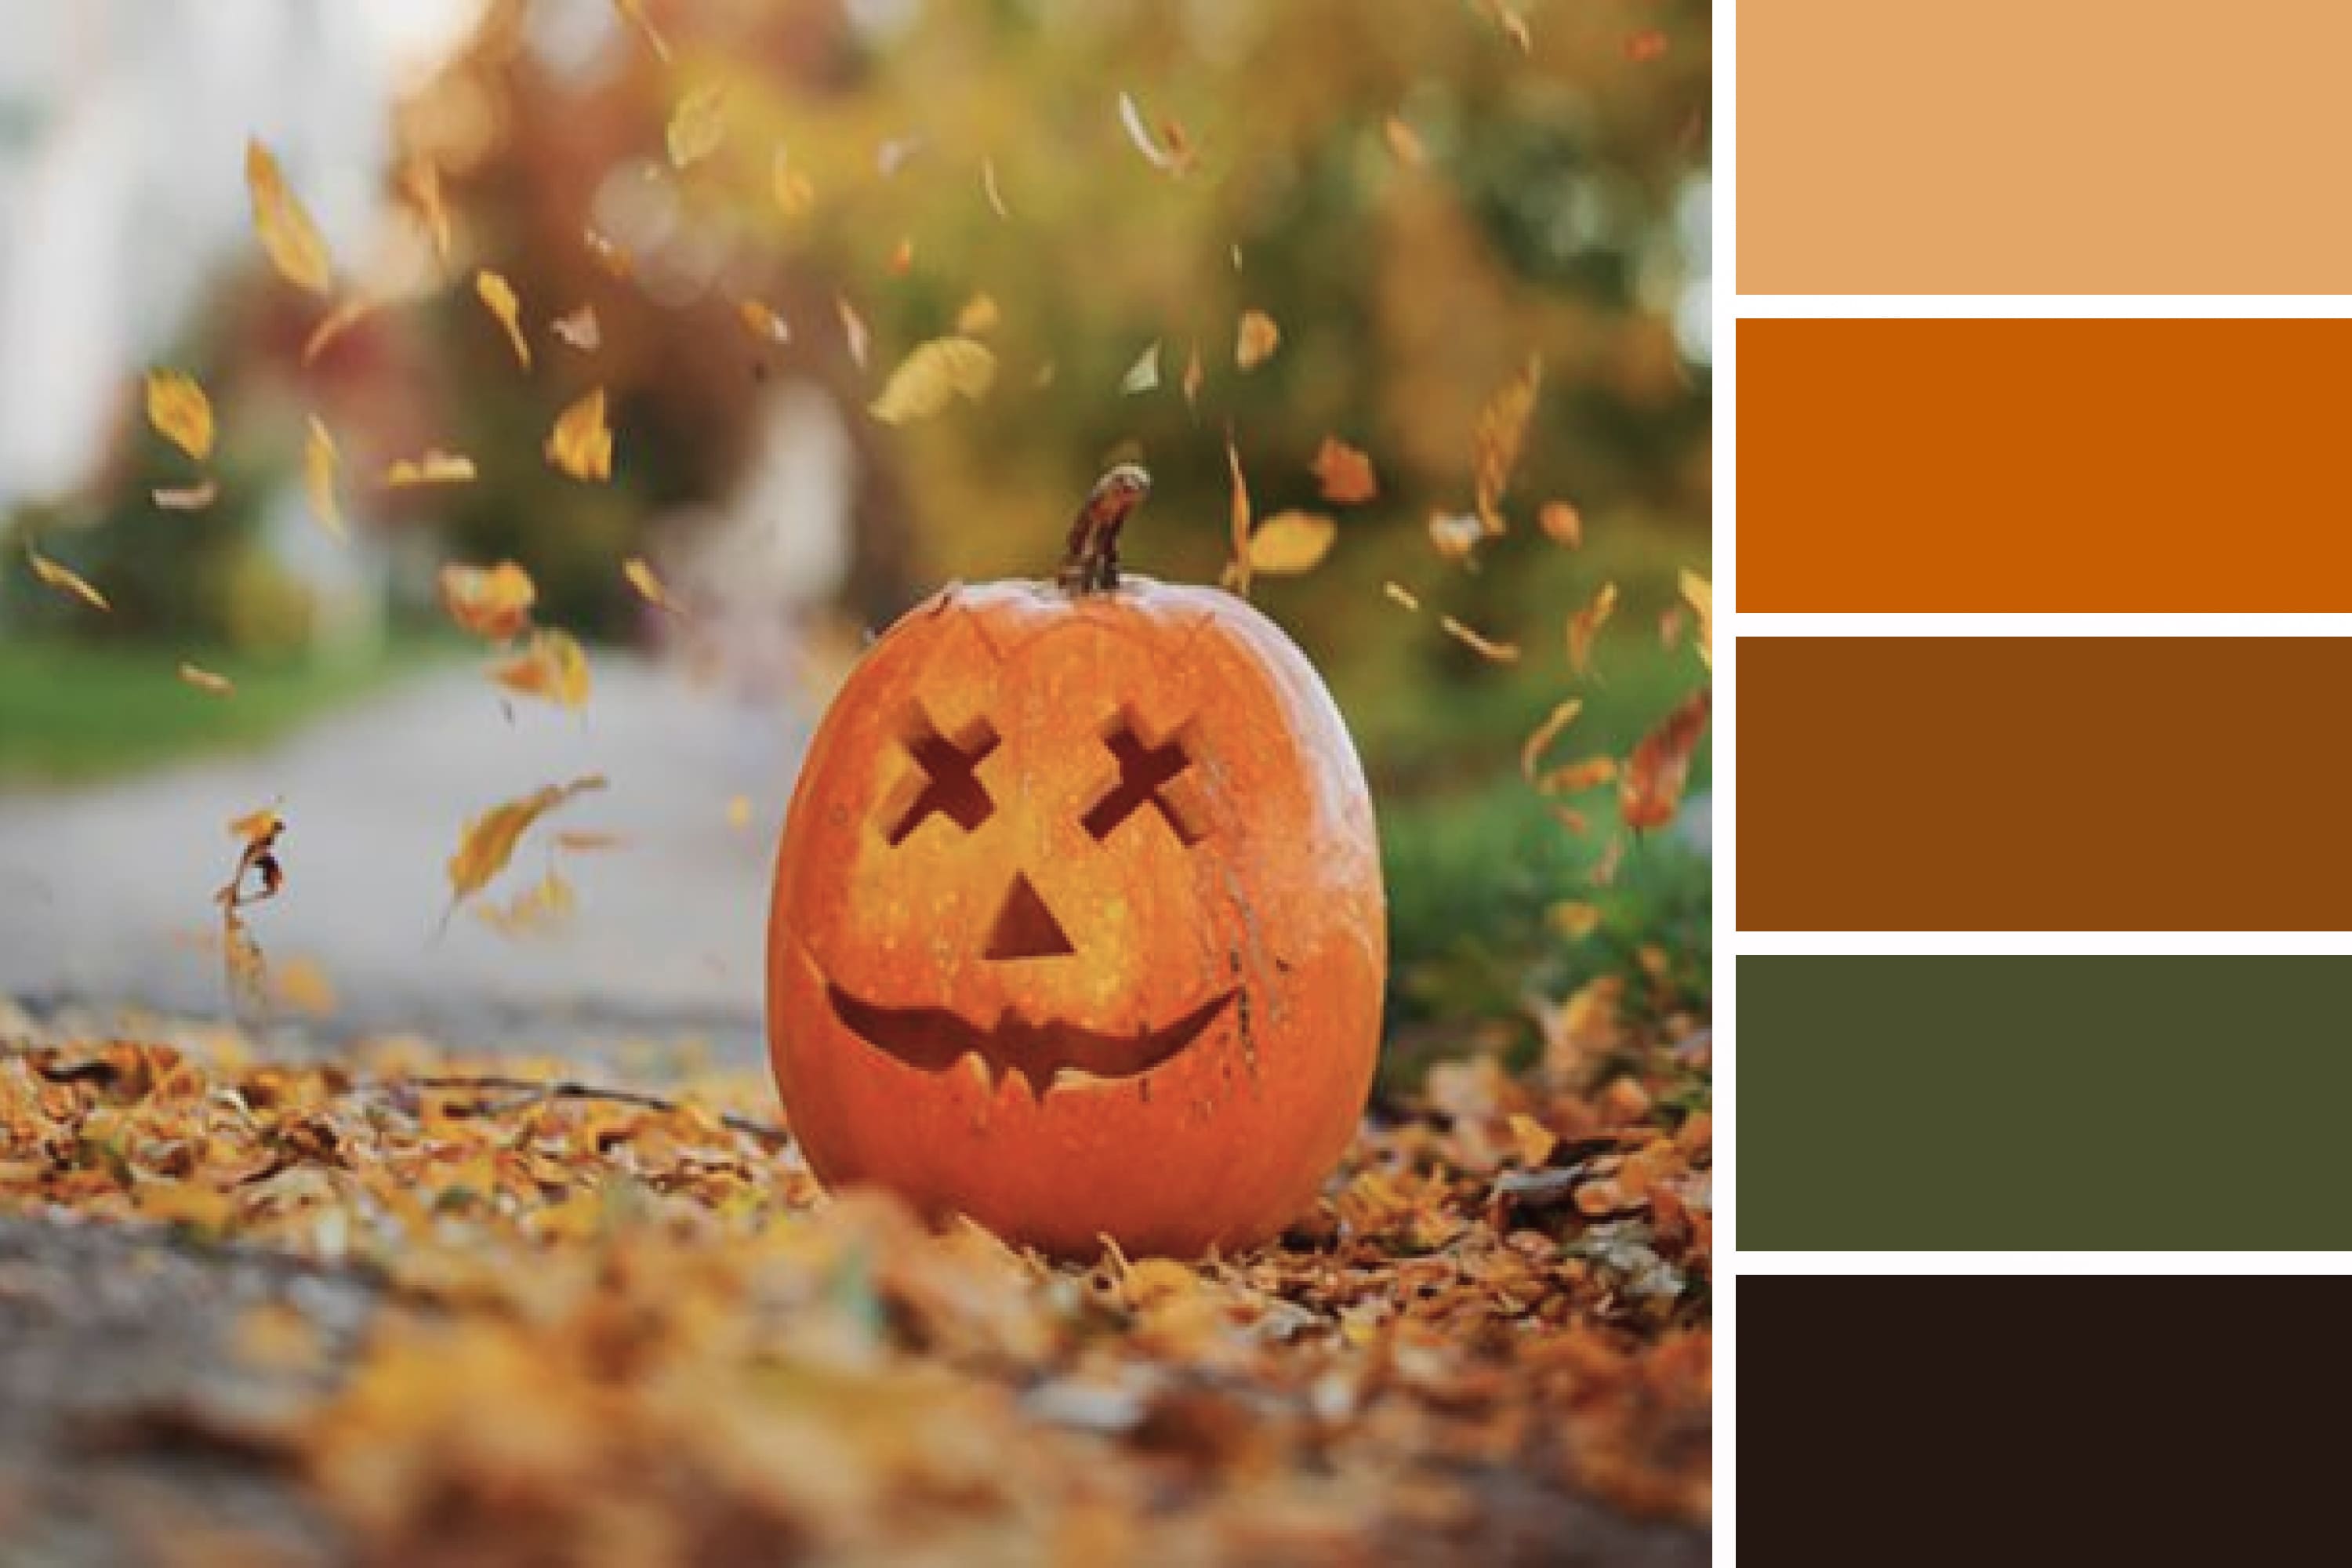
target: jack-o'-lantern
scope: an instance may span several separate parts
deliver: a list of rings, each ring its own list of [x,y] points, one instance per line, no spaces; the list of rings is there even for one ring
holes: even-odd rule
[[[1119,577],[1117,531],[1150,488],[1142,469],[1126,464],[1106,475],[1079,512],[1059,581],[950,586],[899,620],[864,654],[812,738],[788,816],[778,862],[768,950],[770,1042],[787,1116],[814,1172],[829,1185],[878,1184],[933,1215],[961,1212],[1011,1240],[1068,1258],[1090,1255],[1108,1237],[1129,1252],[1192,1256],[1262,1242],[1310,1205],[1362,1115],[1376,1058],[1385,963],[1384,906],[1372,813],[1360,766],[1338,710],[1308,661],[1268,618],[1224,590]]]

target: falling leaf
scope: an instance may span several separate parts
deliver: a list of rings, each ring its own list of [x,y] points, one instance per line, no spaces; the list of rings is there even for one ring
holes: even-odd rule
[[[1571,698],[1558,704],[1545,720],[1527,739],[1522,747],[1519,759],[1522,774],[1532,784],[1538,777],[1538,766],[1543,755],[1558,737],[1580,714],[1583,706],[1582,700]]]
[[[1553,500],[1543,505],[1538,511],[1538,524],[1542,531],[1554,542],[1571,549],[1580,547],[1582,542],[1582,523],[1580,514],[1573,505],[1562,500]]]
[[[1530,54],[1532,47],[1531,35],[1524,16],[1505,0],[1477,0],[1477,8],[1488,16],[1501,32],[1525,55]]]
[[[1645,28],[1628,35],[1624,44],[1625,58],[1633,64],[1644,64],[1663,57],[1668,50],[1668,38],[1661,29]]]
[[[1123,395],[1132,395],[1150,392],[1159,387],[1160,342],[1155,339],[1129,367],[1121,378],[1120,388]]]
[[[240,841],[240,851],[230,879],[213,896],[215,901],[228,910],[276,897],[284,886],[284,869],[275,852],[287,826],[275,806],[257,809],[232,820],[226,826],[231,837]],[[249,875],[257,879],[254,889],[248,893],[245,885]]]
[[[730,797],[726,805],[725,813],[727,821],[731,827],[740,830],[749,826],[751,819],[751,805],[748,796],[739,794]]]
[[[1481,657],[1496,663],[1515,663],[1521,658],[1521,650],[1517,645],[1492,640],[1453,616],[1447,616],[1442,618],[1442,626],[1446,633],[1471,648]]]
[[[259,808],[231,819],[226,826],[230,837],[249,843],[260,840],[273,840],[285,830],[283,816],[275,806]]]
[[[1181,126],[1171,121],[1167,124],[1170,144],[1164,148],[1148,127],[1132,95],[1123,91],[1118,95],[1118,111],[1123,128],[1133,145],[1154,168],[1174,177],[1181,177],[1191,170],[1194,158]]]
[[[869,407],[875,418],[896,426],[938,414],[957,396],[977,401],[992,385],[997,369],[995,355],[987,346],[969,337],[949,336],[919,344],[892,373],[880,395]]]
[[[37,578],[50,587],[76,596],[90,606],[100,611],[110,611],[110,604],[97,588],[78,574],[28,546],[26,552],[29,563]]]
[[[1617,586],[1612,582],[1602,584],[1587,605],[1572,614],[1567,628],[1567,646],[1571,668],[1579,676],[1589,673],[1595,641],[1612,614],[1618,599]]]
[[[1234,357],[1237,367],[1245,373],[1263,363],[1276,351],[1280,339],[1280,331],[1274,320],[1262,310],[1253,309],[1244,311],[1238,325]]]
[[[606,421],[605,393],[600,386],[572,404],[558,417],[543,449],[551,465],[575,479],[586,481],[609,479],[612,471],[613,437]]]
[[[152,498],[158,509],[168,511],[193,512],[207,510],[217,500],[218,489],[217,482],[208,479],[197,484],[182,487],[158,487],[152,491]]]
[[[812,210],[814,201],[814,190],[810,179],[790,162],[786,149],[781,145],[775,148],[772,160],[771,177],[772,194],[779,208],[787,219],[797,219],[805,216]]]
[[[475,916],[492,929],[509,938],[521,938],[546,934],[565,925],[576,912],[577,896],[571,883],[551,865],[537,881],[502,904],[492,902],[473,905]]]
[[[384,470],[383,481],[387,487],[403,488],[423,485],[472,482],[477,477],[476,466],[469,458],[446,452],[438,448],[429,448],[417,458],[394,460]]]
[[[451,247],[451,221],[443,197],[439,168],[427,159],[412,159],[403,166],[399,177],[400,187],[413,207],[432,243],[437,260],[446,268],[449,260]]]
[[[641,33],[659,61],[667,65],[671,59],[670,48],[666,39],[656,27],[645,9],[644,0],[614,0],[615,10]]]
[[[887,269],[892,277],[903,277],[912,267],[914,257],[914,246],[911,238],[902,237],[893,250],[887,263]]]
[[[1249,563],[1253,573],[1274,576],[1301,574],[1314,568],[1326,555],[1336,539],[1337,525],[1330,517],[1297,510],[1283,510],[1268,518],[1252,532],[1249,542]]]
[[[1376,498],[1379,485],[1373,468],[1366,453],[1327,435],[1320,445],[1310,467],[1325,500],[1338,505],[1357,505]]]
[[[723,141],[726,130],[726,85],[713,82],[690,89],[678,100],[666,129],[667,152],[673,166],[682,170],[711,155]]]
[[[863,318],[845,297],[835,296],[836,311],[843,331],[845,344],[854,364],[862,372],[868,367],[871,335]]]
[[[620,836],[611,832],[572,829],[560,831],[553,837],[557,847],[568,853],[590,853],[608,851],[622,847],[626,841]]]
[[[228,678],[189,662],[182,661],[177,668],[178,679],[191,687],[215,696],[226,697],[234,695],[236,686]]]
[[[545,700],[574,712],[584,707],[591,694],[591,673],[583,649],[570,634],[555,629],[536,630],[522,650],[494,664],[488,673],[494,683],[516,694]]]
[[[499,273],[486,268],[476,271],[475,289],[478,297],[501,326],[521,367],[528,371],[531,364],[530,350],[521,329],[520,300],[510,283]]]
[[[567,345],[581,353],[592,353],[601,346],[601,324],[592,304],[583,304],[572,312],[554,320],[550,325],[553,335]]]
[[[1427,531],[1433,546],[1445,559],[1458,561],[1467,558],[1486,535],[1485,527],[1476,516],[1468,514],[1450,514],[1433,512],[1428,519]]]
[[[504,641],[518,636],[528,626],[536,597],[535,584],[526,571],[513,561],[503,561],[487,569],[454,563],[443,564],[437,580],[443,603],[453,621],[465,631],[495,641]]]
[[[1396,116],[1391,116],[1384,121],[1383,133],[1390,152],[1401,165],[1414,169],[1423,168],[1427,161],[1426,149],[1421,138],[1409,123]]]
[[[1618,763],[1614,758],[1603,756],[1582,759],[1546,772],[1534,781],[1538,791],[1547,795],[1580,794],[1612,782],[1619,776]]]
[[[992,158],[982,160],[982,174],[983,193],[990,206],[1000,219],[1009,220],[1011,216],[1002,195],[996,166]]]
[[[1570,941],[1580,941],[1590,936],[1601,924],[1602,911],[1597,904],[1580,900],[1561,900],[1551,904],[1546,912],[1547,922],[1559,933]]]
[[[1675,820],[1685,788],[1690,764],[1711,714],[1711,689],[1703,689],[1676,706],[1658,726],[1636,744],[1619,780],[1620,815],[1627,826],[1638,830],[1664,827]]]
[[[1204,379],[1203,366],[1198,342],[1196,339],[1191,345],[1181,384],[1182,394],[1189,408],[1197,412],[1198,396]]]
[[[761,300],[747,299],[738,302],[738,319],[753,339],[773,345],[788,343],[792,339],[789,325],[780,314]]]
[[[346,537],[336,489],[339,453],[331,436],[318,416],[309,416],[303,460],[304,483],[309,504],[315,518],[329,533],[339,539]]]
[[[379,309],[383,301],[373,298],[355,297],[336,307],[321,319],[306,339],[300,353],[301,363],[308,368],[335,342],[360,321]]]
[[[1498,508],[1520,454],[1540,383],[1541,362],[1531,355],[1518,375],[1491,396],[1479,416],[1474,439],[1474,458],[1477,492],[1477,512],[1483,526],[1489,534],[1500,534],[1505,527]]]
[[[268,973],[264,953],[234,903],[222,904],[222,948],[225,984],[234,1011],[241,1013],[259,1012],[267,1007],[268,997]]]
[[[633,276],[635,268],[634,259],[629,250],[590,226],[583,230],[583,243],[593,259],[613,279],[625,281]]]
[[[675,616],[684,614],[650,565],[642,556],[630,556],[623,562],[623,574],[631,586],[648,605]]]
[[[1422,605],[1419,597],[1405,586],[1391,580],[1383,582],[1383,594],[1392,602],[1412,612],[1420,612]]]
[[[1001,311],[996,300],[989,294],[982,292],[974,294],[959,311],[955,325],[957,333],[967,336],[975,336],[993,331],[1001,322]]]
[[[589,774],[559,785],[549,785],[519,799],[497,805],[468,822],[446,869],[452,894],[452,907],[484,888],[509,864],[523,835],[543,816],[580,795],[605,788],[606,781],[602,774]]]
[[[1680,603],[1661,611],[1657,622],[1657,635],[1661,650],[1670,654],[1677,650],[1681,646],[1689,616],[1687,607]],[[1703,661],[1707,659],[1706,649],[1700,649]]]
[[[152,426],[186,454],[200,462],[209,458],[215,443],[215,426],[210,402],[199,383],[179,371],[150,371],[145,383],[147,415]]]
[[[268,149],[257,140],[247,140],[246,172],[256,234],[279,276],[298,287],[322,297],[330,293],[332,268],[325,245],[308,213],[286,184],[278,163]]]
[[[1225,442],[1231,489],[1229,528],[1234,557],[1226,569],[1230,587],[1245,598],[1248,594],[1252,576],[1251,552],[1253,516],[1250,494],[1235,446],[1229,429]]]
[[[1711,668],[1712,631],[1712,592],[1710,581],[1686,569],[1679,573],[1679,587],[1682,597],[1690,605],[1697,619],[1696,647],[1703,661]]]

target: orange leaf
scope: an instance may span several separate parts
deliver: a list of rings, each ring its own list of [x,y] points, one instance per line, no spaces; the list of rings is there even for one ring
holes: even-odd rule
[[[1390,152],[1401,165],[1416,170],[1426,165],[1427,159],[1426,149],[1421,138],[1412,126],[1400,117],[1391,116],[1384,121],[1383,133]]]
[[[1242,372],[1253,370],[1273,355],[1280,342],[1280,331],[1275,321],[1263,310],[1248,310],[1243,313],[1238,325],[1235,352],[1235,363]]]
[[[1567,548],[1578,548],[1582,542],[1582,523],[1580,514],[1573,505],[1562,500],[1554,500],[1542,505],[1538,513],[1538,524],[1544,534]]]
[[[350,300],[331,310],[319,321],[306,340],[300,353],[300,363],[308,368],[330,346],[352,327],[381,307],[382,300],[362,297]]]
[[[1504,532],[1505,525],[1498,509],[1520,455],[1540,383],[1541,363],[1532,355],[1517,376],[1491,396],[1479,416],[1474,437],[1474,457],[1478,517],[1489,534]]]
[[[1374,499],[1378,493],[1377,478],[1370,459],[1362,451],[1327,435],[1320,445],[1311,466],[1324,499],[1337,505],[1359,504]]]
[[[280,276],[298,287],[322,297],[329,293],[331,282],[331,265],[326,247],[309,214],[289,187],[271,152],[257,140],[247,140],[246,170],[255,231],[266,253]]]
[[[520,651],[495,664],[488,673],[495,683],[520,695],[540,699],[575,711],[585,706],[590,695],[591,674],[584,652],[575,638],[562,630],[543,629],[534,632],[528,645]]]
[[[494,640],[507,640],[527,627],[537,590],[528,573],[513,561],[504,561],[488,569],[452,563],[442,566],[438,582],[445,606],[455,623],[469,633]]]
[[[1522,747],[1519,760],[1523,776],[1532,784],[1538,777],[1538,770],[1543,755],[1558,737],[1580,715],[1583,703],[1580,699],[1571,698],[1559,703],[1527,739]]]
[[[1567,644],[1571,667],[1578,675],[1588,674],[1595,639],[1612,614],[1617,602],[1618,591],[1613,582],[1602,585],[1589,604],[1571,616],[1567,630]]]
[[[610,479],[614,440],[606,421],[604,391],[599,387],[573,403],[560,415],[545,445],[545,455],[552,466],[573,478],[585,481]]]
[[[508,865],[524,833],[540,818],[582,793],[605,788],[606,780],[600,774],[589,774],[560,785],[548,785],[524,797],[494,807],[471,820],[462,831],[459,847],[447,864],[447,874],[452,890],[452,906],[482,889]]]
[[[1619,781],[1621,816],[1627,826],[1637,830],[1662,827],[1673,822],[1686,785],[1690,763],[1711,714],[1711,689],[1703,689],[1677,706],[1654,730],[1637,743]]]

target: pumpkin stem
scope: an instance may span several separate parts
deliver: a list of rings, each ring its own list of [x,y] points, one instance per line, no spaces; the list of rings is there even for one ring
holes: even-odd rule
[[[1073,596],[1116,590],[1119,584],[1117,547],[1119,528],[1149,494],[1152,482],[1147,471],[1138,464],[1123,463],[1112,468],[1096,483],[1073,521],[1057,581],[1063,591]]]

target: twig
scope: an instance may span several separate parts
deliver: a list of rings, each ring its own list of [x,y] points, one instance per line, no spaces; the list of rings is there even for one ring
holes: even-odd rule
[[[524,1101],[555,1099],[612,1102],[674,1113],[683,1108],[678,1101],[646,1091],[608,1088],[565,1080],[539,1080],[506,1075],[437,1075],[393,1080],[374,1087],[381,1089],[408,1088],[440,1090],[474,1090],[513,1093],[523,1097]],[[793,1141],[787,1130],[733,1112],[718,1112],[718,1120],[726,1128],[774,1147],[783,1147]]]

